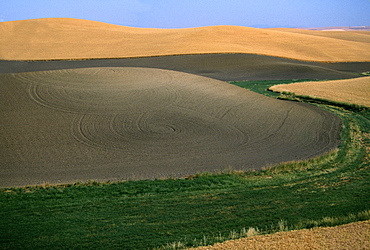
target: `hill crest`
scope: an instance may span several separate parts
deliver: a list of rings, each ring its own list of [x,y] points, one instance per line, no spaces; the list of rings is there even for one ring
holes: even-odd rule
[[[0,23],[0,60],[60,60],[100,58],[120,58],[191,54],[234,53],[241,53],[265,55],[308,61],[337,62],[370,61],[370,32],[361,33],[341,32],[340,37],[333,35],[328,30],[329,35],[323,35],[316,31],[304,31],[292,29],[263,29],[235,26],[212,26],[192,28],[176,29],[136,28],[80,19],[64,18],[44,18]]]

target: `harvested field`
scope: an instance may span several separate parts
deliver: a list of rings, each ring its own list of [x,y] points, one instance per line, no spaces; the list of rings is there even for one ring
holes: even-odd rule
[[[294,33],[299,34],[314,36],[330,38],[342,40],[352,41],[356,41],[362,43],[370,43],[370,32],[369,30],[365,31],[355,31],[353,30],[348,32],[348,31],[325,30],[323,30],[318,31],[314,30],[296,29],[288,28],[276,28],[272,29],[268,29],[268,30],[272,30],[290,33]]]
[[[21,21],[5,22],[0,23],[0,60],[40,60],[106,58],[142,57],[166,55],[219,53],[245,53],[287,58],[306,61],[341,62],[369,61],[370,55],[370,46],[366,32],[354,33],[342,32],[339,36],[335,31],[323,33],[319,31],[305,31],[299,32],[287,30],[260,29],[235,26],[218,26],[182,29],[158,29],[134,28],[84,20],[64,18],[47,18]]]
[[[340,119],[332,114],[310,105],[272,99],[213,79],[168,70],[137,68],[87,68],[83,69],[48,71],[0,75],[2,97],[0,107],[2,119],[0,128],[2,173],[0,177],[1,186],[17,186],[50,183],[67,183],[92,179],[100,180],[139,179],[145,178],[180,177],[204,171],[213,172],[231,167],[235,169],[258,169],[264,166],[284,161],[297,160],[321,154],[337,146],[339,142]]]
[[[337,102],[355,104],[370,107],[370,77],[361,77],[361,78],[341,80],[330,81],[316,82],[303,82],[291,84],[276,85],[270,88],[272,91],[281,92],[292,92],[298,95],[304,95],[316,98],[325,99]]]
[[[328,228],[316,228],[309,230],[306,229],[297,231],[283,232],[270,235],[257,236],[219,243],[213,246],[201,247],[195,249],[200,250],[223,250],[236,249],[241,250],[245,249],[252,250],[259,250],[272,249],[276,250],[295,249],[314,249],[318,250],[325,249],[350,249],[357,250],[370,248],[370,221],[364,221]]]

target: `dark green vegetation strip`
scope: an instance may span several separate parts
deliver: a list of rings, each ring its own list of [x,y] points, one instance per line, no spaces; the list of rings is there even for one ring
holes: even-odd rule
[[[314,104],[331,111],[343,118],[342,143],[338,150],[317,158],[301,162],[286,163],[260,171],[240,172],[230,170],[216,175],[204,173],[182,179],[173,179],[149,181],[130,181],[119,183],[81,183],[59,186],[36,186],[20,188],[8,188],[0,190],[0,249],[6,249],[150,249],[169,246],[194,246],[208,244],[241,236],[244,228],[253,227],[263,233],[269,233],[281,230],[308,228],[316,226],[332,226],[362,220],[370,219],[370,160],[369,156],[370,144],[370,109],[353,110],[328,104]],[[275,85],[276,81],[268,81],[265,85]]]
[[[266,95],[271,97],[275,97],[275,98],[280,96],[280,94],[276,92],[268,91],[269,88],[275,85],[286,84],[301,82],[314,81],[319,81],[315,79],[311,80],[307,79],[298,79],[296,80],[267,80],[247,81],[234,81],[230,82],[230,83],[240,87],[245,88],[257,93]]]

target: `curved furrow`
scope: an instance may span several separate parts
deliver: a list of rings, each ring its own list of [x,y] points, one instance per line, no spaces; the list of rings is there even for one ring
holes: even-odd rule
[[[95,114],[87,114],[79,116],[73,121],[72,130],[75,138],[86,145],[97,147],[108,150],[118,150],[131,155],[144,155],[151,154],[156,155],[179,154],[202,154],[206,152],[209,154],[238,150],[246,144],[249,139],[248,135],[224,121],[210,117],[206,114],[184,109],[180,111],[173,112],[173,110],[159,109],[139,114],[124,115],[124,114],[111,115]]]
[[[56,71],[56,79],[50,80],[50,72],[42,72],[40,77],[36,80],[33,73],[28,73],[27,77],[21,76],[16,78],[29,83],[28,93],[30,98],[37,103],[45,107],[60,111],[75,113],[102,113],[106,112],[123,113],[133,113],[142,112],[148,109],[148,107],[154,107],[158,108],[169,105],[177,101],[179,94],[171,85],[171,75],[166,72],[161,72],[157,75],[151,74],[145,75],[145,79],[139,75],[135,71],[124,74],[118,74],[117,78],[111,79],[111,77],[104,78],[95,76],[103,71],[101,74],[109,76],[109,72],[113,72],[114,76],[117,71],[116,69],[107,70],[99,69],[90,70],[92,74],[90,75],[86,68],[81,73],[77,74],[71,70]],[[157,84],[151,84],[152,78],[157,78]],[[135,82],[137,79],[141,79],[140,83]],[[64,80],[65,86],[60,83]],[[94,80],[90,82],[90,77]]]
[[[182,176],[204,171],[216,171],[232,167],[236,169],[256,169],[284,161],[298,160],[317,155],[336,147],[339,143],[340,119],[332,114],[311,105],[272,99],[221,81],[185,73],[159,69],[129,68],[93,68],[0,75],[0,92],[5,93],[1,110],[0,138],[6,146],[1,147],[0,163],[12,178],[0,179],[5,185],[42,183],[57,178],[64,183],[79,180],[98,179],[102,173],[104,179],[123,179],[132,177],[153,178],[169,176]]]

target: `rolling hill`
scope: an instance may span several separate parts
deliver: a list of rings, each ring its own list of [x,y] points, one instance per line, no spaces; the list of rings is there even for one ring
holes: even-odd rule
[[[320,31],[299,31],[287,29],[280,30],[272,29],[262,29],[234,26],[219,26],[179,29],[156,29],[127,27],[85,20],[64,18],[46,18],[20,21],[4,22],[0,23],[0,60],[48,60],[106,58],[142,57],[168,55],[216,53],[243,53],[265,55],[308,61],[337,62],[370,61],[370,45],[368,41],[369,34],[365,32],[355,33],[342,32],[339,36],[335,33],[329,31],[321,35]]]

